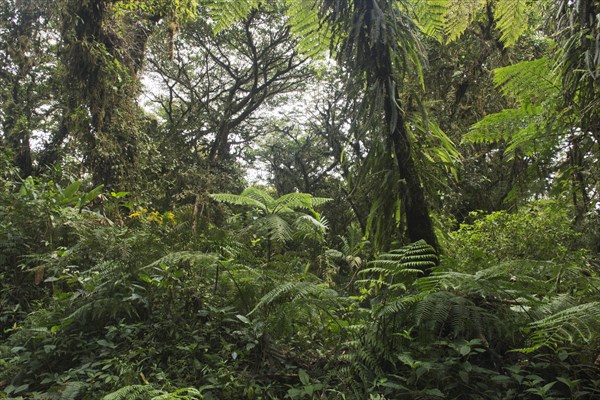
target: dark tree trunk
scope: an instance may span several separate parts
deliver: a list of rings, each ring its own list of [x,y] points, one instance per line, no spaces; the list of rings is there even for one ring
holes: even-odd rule
[[[432,221],[429,214],[429,208],[426,200],[424,191],[412,155],[410,138],[406,129],[405,123],[402,115],[398,115],[394,125],[393,108],[395,105],[391,98],[385,98],[385,111],[386,121],[390,128],[390,133],[394,149],[394,154],[397,164],[400,176],[404,183],[406,190],[403,200],[406,217],[406,221],[408,236],[411,242],[424,240],[438,251],[439,248]],[[398,99],[394,102],[399,103]]]
[[[361,33],[361,46],[359,50],[368,61],[368,83],[379,90],[384,90],[383,103],[387,135],[391,142],[400,177],[404,182],[403,205],[405,213],[408,237],[412,242],[424,240],[438,251],[439,248],[424,191],[412,154],[411,140],[407,130],[401,105],[397,82],[392,63],[390,44],[380,37],[376,43],[371,43],[371,38],[374,10],[381,9],[380,5],[375,5],[376,0],[355,0],[355,6],[364,16],[364,27]]]

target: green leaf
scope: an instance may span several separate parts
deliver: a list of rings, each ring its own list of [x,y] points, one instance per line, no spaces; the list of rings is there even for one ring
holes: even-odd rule
[[[79,204],[80,208],[86,205],[95,199],[101,194],[103,189],[104,189],[104,185],[99,185],[81,197]]]
[[[445,395],[439,389],[435,388],[436,389],[428,389],[424,390],[424,393],[430,396],[445,398]]]
[[[61,194],[62,196],[61,202],[64,204],[68,203],[73,200],[72,199],[73,195],[78,191],[80,186],[81,186],[81,181],[75,181],[68,186],[63,190]]]
[[[300,369],[298,373],[299,378],[302,384],[306,386],[310,384],[310,377],[304,369]]]

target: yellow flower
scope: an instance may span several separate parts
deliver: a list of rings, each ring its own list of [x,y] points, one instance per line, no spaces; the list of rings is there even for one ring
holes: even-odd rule
[[[168,211],[163,214],[163,215],[167,220],[174,224],[176,223],[173,212]]]

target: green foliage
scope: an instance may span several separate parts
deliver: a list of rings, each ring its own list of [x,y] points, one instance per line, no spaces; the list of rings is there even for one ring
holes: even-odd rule
[[[494,14],[497,21],[497,27],[502,34],[500,38],[505,44],[508,47],[514,45],[522,34],[526,31],[527,28],[528,0],[498,0],[494,9]]]
[[[278,1],[271,4],[255,1],[67,1],[46,3],[60,14],[60,20],[8,1],[0,2],[1,36],[12,40],[0,45],[0,98],[6,101],[0,119],[0,398],[23,399],[357,399],[599,399],[600,264],[594,243],[599,177],[593,167],[597,157],[595,57],[597,1],[532,2],[523,0],[465,1],[436,0]],[[470,204],[460,211],[461,225],[445,229],[440,250],[422,240],[408,244],[409,207],[423,212],[425,201],[454,202],[467,194],[460,186],[481,170],[469,171],[477,161],[494,171],[476,178],[490,183],[484,187],[511,186],[525,170],[521,196],[507,195],[508,210],[471,212]],[[156,53],[164,40],[152,31],[168,23],[172,59],[152,57],[159,112],[146,121],[138,106],[140,73],[148,37]],[[274,186],[285,194],[277,197],[273,188],[243,187],[240,157],[245,147],[264,156],[251,166],[261,170],[265,159],[286,176]],[[542,18],[540,4],[560,7],[556,48],[534,22]],[[251,113],[260,102],[259,87],[269,96],[262,114],[278,120],[268,126],[229,106],[235,97]],[[4,150],[30,149],[32,177],[19,179],[13,155]],[[324,59],[313,75],[297,69],[329,51],[343,63],[335,73]],[[213,139],[226,131],[230,136],[218,161],[210,159]],[[62,62],[38,68],[40,48],[62,56]],[[57,167],[42,178],[47,155],[58,149],[71,158],[49,158]],[[126,186],[113,192],[88,183],[101,178]],[[287,108],[294,97],[304,97],[297,122]],[[274,90],[270,84],[284,69],[294,77]],[[281,137],[259,144],[253,139],[282,127]],[[322,209],[336,218],[336,229],[330,238]],[[500,162],[511,162],[510,176],[493,176]],[[34,19],[48,26],[41,36],[28,32]],[[458,149],[454,142],[465,127],[476,121]],[[188,23],[184,38],[174,36],[182,22]],[[27,42],[37,38],[53,42],[45,47]],[[145,183],[123,179],[143,175]],[[410,195],[416,191],[424,195],[418,202]],[[473,163],[460,164],[465,152]]]
[[[527,206],[513,213],[506,211],[501,211],[477,218],[478,214],[473,213],[474,223],[462,225],[459,230],[451,234],[451,238],[448,244],[448,254],[455,260],[466,267],[480,269],[495,263],[516,259],[564,261],[568,262],[572,259],[580,260],[581,254],[569,251],[576,243],[578,235],[570,226],[571,220],[568,210],[559,202],[548,202],[541,201],[531,203]]]
[[[298,41],[297,47],[300,51],[308,56],[319,57],[326,53],[329,48],[332,39],[327,29],[323,28],[319,13],[320,11],[318,2],[314,0],[286,0],[287,14],[289,18],[288,24],[293,35]]]
[[[217,201],[240,206],[252,207],[256,215],[250,223],[248,227],[253,230],[259,235],[267,239],[267,256],[270,257],[271,250],[269,246],[271,241],[282,243],[290,241],[295,237],[305,238],[312,237],[320,241],[327,228],[326,219],[322,218],[314,208],[332,200],[327,198],[319,198],[303,193],[290,193],[275,199],[266,191],[251,187],[244,190],[240,195],[226,194],[210,194],[211,198]]]
[[[151,385],[130,385],[122,388],[103,397],[103,400],[182,400],[202,399],[201,392],[193,388],[189,388],[179,389],[173,392],[167,392],[153,388]]]
[[[213,29],[216,34],[238,22],[246,18],[252,9],[259,7],[259,0],[242,0],[238,1],[224,0],[212,0],[204,2],[203,6],[207,9],[208,13],[215,22]]]

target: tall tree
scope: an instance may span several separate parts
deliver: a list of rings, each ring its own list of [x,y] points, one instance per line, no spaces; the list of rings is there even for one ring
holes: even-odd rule
[[[407,73],[418,72],[421,67],[420,56],[423,52],[418,35],[418,27],[405,11],[406,3],[387,0],[356,0],[352,2],[338,1],[323,1],[324,19],[329,22],[336,37],[342,38],[338,58],[353,71],[358,85],[365,85],[368,96],[366,112],[373,117],[383,115],[383,138],[387,148],[385,152],[394,158],[404,190],[402,205],[405,211],[408,236],[411,241],[424,240],[435,247],[438,246],[423,187],[413,158],[411,137],[406,126],[407,119],[400,97],[399,87]],[[399,183],[392,182],[392,186],[384,189],[391,191],[399,191],[403,190]]]
[[[1,84],[0,95],[2,102],[0,113],[0,124],[2,145],[13,153],[14,161],[23,178],[33,173],[32,137],[35,131],[41,129],[45,122],[48,106],[51,101],[48,85],[51,79],[50,66],[55,61],[51,43],[56,37],[48,26],[50,18],[49,1],[32,2],[1,0],[0,5],[0,80]]]

